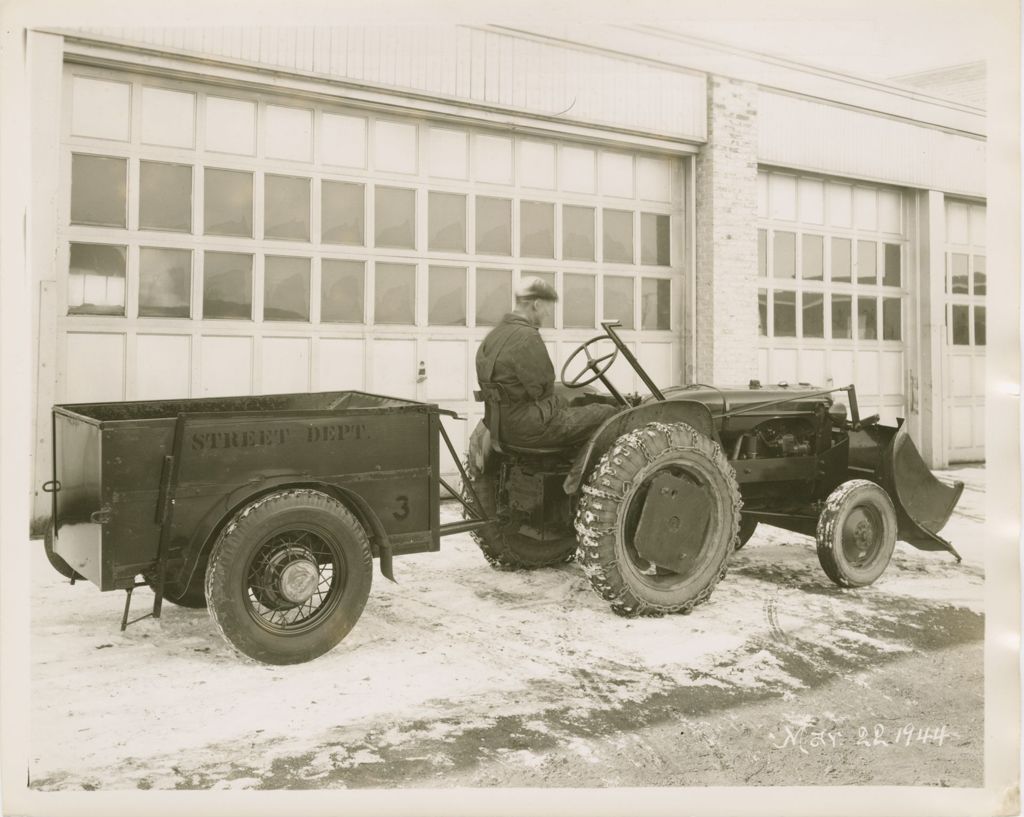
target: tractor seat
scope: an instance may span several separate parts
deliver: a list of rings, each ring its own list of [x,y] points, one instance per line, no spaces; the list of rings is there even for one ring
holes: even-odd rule
[[[501,441],[500,434],[501,405],[509,403],[506,392],[501,384],[488,384],[478,391],[473,391],[476,401],[485,403],[485,424],[489,431],[491,451],[501,454],[539,455],[548,455],[568,453],[574,450],[575,446],[543,447],[531,447],[515,445]]]

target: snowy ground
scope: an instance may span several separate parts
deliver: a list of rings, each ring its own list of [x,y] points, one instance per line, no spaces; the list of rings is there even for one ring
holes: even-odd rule
[[[711,600],[688,616],[628,620],[615,616],[591,589],[577,564],[533,572],[497,572],[488,566],[467,534],[442,540],[442,552],[396,559],[396,585],[377,576],[363,617],[348,638],[328,655],[305,665],[281,668],[242,663],[220,639],[206,612],[165,605],[163,617],[118,630],[123,593],[100,593],[88,583],[70,587],[47,565],[40,545],[33,566],[32,642],[31,785],[38,789],[282,788],[483,785],[635,785],[803,781],[784,759],[808,754],[812,732],[842,733],[851,771],[827,760],[808,782],[981,784],[981,645],[983,637],[984,469],[965,468],[939,475],[968,483],[959,508],[945,531],[965,560],[900,545],[886,574],[871,588],[840,591],[821,573],[810,538],[762,527],[734,560]],[[888,758],[856,761],[856,741],[881,725],[893,751]],[[957,677],[917,680],[922,666],[940,666]],[[907,724],[920,730],[902,746],[891,741]],[[139,589],[132,609],[143,613],[152,596]],[[948,724],[949,737],[921,733]],[[670,758],[681,752],[689,757],[686,769]]]

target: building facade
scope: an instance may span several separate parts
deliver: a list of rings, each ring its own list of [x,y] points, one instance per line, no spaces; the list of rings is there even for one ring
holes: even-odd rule
[[[445,422],[458,449],[482,412],[473,400],[475,348],[508,307],[518,277],[538,274],[554,284],[562,298],[544,337],[556,366],[607,317],[621,320],[623,337],[657,382],[857,384],[862,413],[904,420],[931,466],[984,458],[985,244],[985,115],[978,107],[732,49],[642,26],[515,30],[493,26],[442,27],[250,28],[31,31],[28,43],[33,142],[29,253],[34,282],[36,405],[35,486],[49,478],[49,408],[54,403],[171,398],[352,388],[438,402],[469,419]],[[611,377],[624,392],[642,387],[626,364],[616,364]],[[38,492],[34,515],[46,516],[47,495]]]

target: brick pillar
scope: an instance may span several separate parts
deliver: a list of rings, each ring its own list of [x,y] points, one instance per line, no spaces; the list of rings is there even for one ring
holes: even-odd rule
[[[756,85],[709,75],[707,88],[708,140],[698,154],[696,164],[696,381],[723,385],[744,384],[757,376],[758,313],[757,308],[757,135]]]

